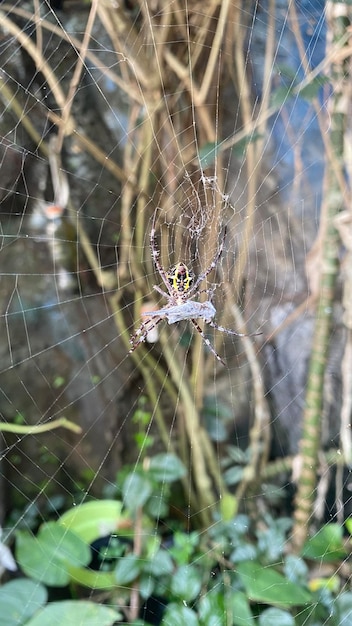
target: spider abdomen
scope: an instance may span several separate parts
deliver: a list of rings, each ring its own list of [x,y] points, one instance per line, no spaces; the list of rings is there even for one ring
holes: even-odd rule
[[[184,293],[188,291],[194,279],[194,275],[193,271],[188,268],[183,262],[180,262],[175,265],[171,267],[167,274],[167,277],[172,287],[176,292],[180,293]]]

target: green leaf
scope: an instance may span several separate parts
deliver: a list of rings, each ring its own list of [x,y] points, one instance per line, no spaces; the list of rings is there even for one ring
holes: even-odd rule
[[[237,565],[237,571],[245,588],[248,597],[253,601],[285,607],[293,605],[299,606],[311,601],[311,594],[305,589],[289,581],[272,567],[263,567],[260,563],[253,561],[247,561]]]
[[[158,492],[157,495],[154,491],[153,497],[150,497],[145,504],[144,511],[145,515],[155,519],[160,520],[160,518],[167,517],[169,510],[169,503],[170,497],[169,490],[165,487],[163,490]]]
[[[142,560],[134,554],[130,554],[125,557],[120,558],[115,569],[115,578],[118,585],[121,586],[129,584],[137,578],[141,572],[142,566]]]
[[[318,96],[319,91],[323,85],[330,82],[329,76],[319,75],[313,79],[305,86],[298,92],[298,95],[308,101],[312,100]]]
[[[85,566],[91,561],[91,554],[89,546],[74,533],[54,522],[49,522],[40,528],[37,537],[33,537],[29,532],[17,532],[16,549],[17,561],[26,575],[50,586],[66,586],[70,581],[69,566]]]
[[[263,135],[257,131],[253,131],[247,135],[239,141],[234,144],[232,148],[232,152],[236,157],[241,158],[245,156],[247,148],[249,143],[254,143],[263,137]]]
[[[61,376],[56,376],[54,379],[53,384],[53,386],[55,389],[59,389],[61,387],[65,384],[65,378]]]
[[[1,622],[2,626],[21,626],[45,604],[47,600],[47,592],[45,587],[33,581],[24,578],[20,578],[7,583],[0,588],[0,608]]]
[[[270,99],[270,107],[279,108],[286,103],[289,98],[293,95],[293,91],[294,85],[287,86],[281,86],[275,89],[272,93]]]
[[[234,485],[240,482],[243,478],[244,472],[244,468],[241,466],[235,466],[230,468],[224,472],[224,480],[226,485]]]
[[[171,585],[172,593],[177,596],[184,602],[189,602],[195,599],[199,593],[201,588],[201,575],[195,567],[184,565],[178,569],[172,578]]]
[[[228,436],[228,432],[224,423],[224,422],[219,419],[219,416],[205,415],[204,418],[204,424],[208,434],[212,441],[219,442],[225,442]]]
[[[343,544],[343,527],[338,524],[331,523],[324,526],[311,538],[306,543],[303,549],[302,556],[306,558],[317,559],[325,562],[329,562],[347,557],[347,554]]]
[[[143,450],[144,455],[147,449],[148,449],[154,445],[155,439],[153,436],[147,435],[143,432],[139,432],[134,434],[134,440],[138,448],[138,450]]]
[[[257,529],[256,533],[258,539],[257,546],[259,553],[261,553],[267,563],[277,563],[282,556],[283,551],[285,544],[287,531],[292,527],[292,521],[287,518],[281,518],[278,520],[273,520],[268,517],[268,527],[265,529]]]
[[[295,621],[291,614],[279,608],[272,607],[265,610],[259,617],[259,626],[295,626]]]
[[[284,78],[286,83],[291,82],[293,84],[297,77],[297,73],[295,69],[289,65],[284,63],[278,63],[276,64],[275,65],[275,73],[276,73],[281,76],[280,77]]]
[[[233,495],[226,492],[222,497],[220,501],[220,509],[222,518],[225,522],[232,520],[235,516],[237,512],[238,508],[238,502],[237,498]]]
[[[241,465],[248,463],[248,453],[236,446],[228,446],[227,449],[227,453],[230,459],[231,459],[237,464],[243,464]]]
[[[94,501],[73,507],[60,517],[57,523],[58,526],[65,535],[71,531],[88,545],[98,538],[110,533],[115,532],[121,519],[121,512],[122,504],[113,500],[103,500],[99,501]],[[66,571],[63,575],[63,584],[67,584],[67,581],[74,581],[82,585],[92,589],[110,589],[116,586],[115,578],[113,573],[92,571],[84,567],[77,567],[77,562],[73,563],[72,560],[67,565]],[[45,575],[42,580],[47,583]],[[89,550],[89,561],[91,555]]]
[[[254,626],[254,621],[247,597],[244,593],[240,592],[233,593],[231,605],[232,606],[233,622],[234,626]]]
[[[101,589],[105,590],[112,589],[116,587],[116,583],[115,578],[113,572],[106,572],[93,570],[86,568],[81,568],[69,567],[68,569],[70,576],[70,580],[83,586],[96,590]]]
[[[148,470],[150,476],[155,480],[159,482],[174,482],[186,475],[186,469],[184,465],[176,455],[164,453],[160,453],[151,458]]]
[[[174,565],[172,559],[167,551],[163,549],[159,549],[156,553],[143,567],[143,572],[151,575],[156,577],[160,576],[164,576],[172,573],[174,569]]]
[[[308,578],[308,568],[304,560],[297,556],[292,554],[288,554],[285,559],[284,568],[284,573],[289,580],[294,583],[304,585]]]
[[[200,599],[199,606],[199,616],[202,626],[218,626],[223,623],[224,613],[225,613],[224,602],[224,592],[218,593],[211,592],[205,595]]]
[[[141,597],[143,600],[147,600],[153,594],[155,587],[155,580],[149,575],[151,574],[145,574],[143,572],[139,578],[139,593]]]
[[[244,543],[239,544],[231,554],[230,557],[231,562],[237,563],[250,560],[254,560],[258,555],[258,550],[256,545],[246,542],[242,542]]]
[[[200,538],[198,531],[193,531],[189,533],[179,531],[175,531],[173,538],[173,545],[169,548],[169,552],[174,559],[177,565],[185,565],[189,563],[196,550],[198,549]]]
[[[187,607],[173,603],[167,606],[166,610],[161,623],[161,626],[200,626],[195,612]]]
[[[97,539],[115,532],[121,519],[122,502],[112,500],[97,500],[78,505],[67,511],[59,518],[58,523],[68,529],[75,532],[78,536],[88,544],[90,544]]]
[[[55,625],[74,626],[81,624],[85,626],[111,626],[118,620],[123,618],[122,614],[115,610],[101,604],[97,604],[89,601],[79,600],[81,601],[67,601],[53,602],[49,604],[33,618],[25,624],[28,626],[51,626]]]
[[[336,599],[336,603],[339,619],[338,624],[342,626],[347,626],[347,624],[352,623],[352,592],[346,592],[339,595]]]
[[[218,395],[211,395],[204,397],[202,414],[206,417],[214,417],[223,421],[229,421],[233,420],[234,416],[232,407],[219,399]]]
[[[125,503],[128,509],[133,512],[142,507],[148,499],[152,493],[153,487],[150,480],[146,477],[135,472],[130,474],[126,477],[122,486],[122,490]]]

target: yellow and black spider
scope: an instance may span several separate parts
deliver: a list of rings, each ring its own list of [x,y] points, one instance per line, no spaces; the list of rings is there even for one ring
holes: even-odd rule
[[[209,267],[194,280],[194,274],[184,262],[179,262],[166,271],[159,261],[160,254],[156,246],[155,237],[155,216],[150,235],[150,244],[152,256],[157,270],[167,290],[167,293],[158,286],[154,286],[154,289],[169,301],[164,307],[154,311],[143,312],[142,316],[147,318],[131,338],[130,342],[132,346],[129,352],[130,354],[146,339],[148,335],[164,318],[171,324],[188,319],[200,335],[208,348],[221,363],[225,365],[224,361],[218,354],[200,327],[196,320],[201,318],[210,326],[221,332],[242,337],[247,335],[230,330],[216,324],[213,320],[216,314],[216,310],[210,299],[203,302],[199,302],[192,299],[203,293],[212,294],[214,290],[199,290],[199,286],[216,266],[222,254],[226,235],[226,227],[224,231],[221,243]]]

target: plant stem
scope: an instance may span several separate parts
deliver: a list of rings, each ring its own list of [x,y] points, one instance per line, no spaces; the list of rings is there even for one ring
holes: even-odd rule
[[[204,452],[204,439],[207,435],[200,422],[200,416],[191,393],[187,379],[184,375],[183,368],[179,366],[174,354],[166,341],[163,345],[163,353],[168,365],[174,383],[179,393],[185,426],[192,453],[192,460],[191,464],[194,481],[196,487],[198,507],[202,520],[203,525],[207,526],[211,521],[210,510],[218,500],[217,496],[214,492]]]
[[[24,425],[4,423],[0,423],[0,432],[9,432],[19,434],[31,435],[32,434],[36,435],[45,432],[53,430],[57,428],[62,427],[72,431],[78,434],[80,434],[82,431],[81,427],[64,417],[60,418],[45,424],[33,425]]]
[[[312,517],[318,469],[318,455],[320,447],[321,423],[324,399],[324,379],[329,347],[335,284],[338,271],[338,253],[339,237],[333,221],[344,206],[345,187],[340,184],[344,163],[344,138],[348,104],[344,96],[347,74],[345,62],[335,63],[331,67],[332,89],[329,105],[330,141],[335,164],[327,163],[326,183],[325,215],[321,217],[324,230],[322,234],[322,252],[320,286],[315,328],[308,377],[300,452],[302,459],[302,468],[298,484],[294,517],[293,544],[296,551],[300,551],[308,533],[309,521]],[[334,43],[344,36],[346,28],[351,20],[346,18],[351,9],[347,4],[328,2],[326,8],[328,19],[330,40]],[[336,163],[339,167],[339,172],[336,172]],[[340,15],[344,6],[345,14]]]

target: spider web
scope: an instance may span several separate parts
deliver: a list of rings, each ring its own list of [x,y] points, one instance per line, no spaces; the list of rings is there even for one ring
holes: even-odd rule
[[[214,2],[128,2],[118,9],[108,4],[37,2],[1,4],[1,212],[1,413],[3,423],[45,427],[65,417],[71,426],[31,434],[3,432],[0,516],[4,527],[3,541],[10,544],[17,529],[29,528],[35,535],[39,522],[55,519],[71,506],[116,495],[116,476],[128,465],[134,471],[157,451],[182,452],[190,480],[175,508],[186,529],[197,528],[222,501],[221,489],[210,480],[209,498],[202,499],[201,450],[209,441],[218,474],[235,465],[229,456],[256,444],[263,456],[284,457],[297,454],[314,320],[312,301],[319,279],[317,247],[325,162],[323,134],[328,132],[325,104],[330,90],[323,80],[326,28],[323,6],[318,2]],[[172,326],[162,321],[156,335],[129,355],[129,338],[141,324],[141,312],[167,303],[152,287],[164,285],[153,264],[149,241],[154,218],[160,262],[166,270],[182,260],[198,277],[214,260],[226,230],[223,254],[202,287],[211,291],[217,324],[244,334],[263,332],[263,336],[237,338],[200,325],[227,366],[223,367],[185,320]],[[339,444],[345,338],[340,309],[336,316],[327,370],[322,440],[324,448]],[[286,510],[280,493],[291,483],[289,470],[275,486],[264,480],[256,496],[259,508],[274,515]],[[340,499],[330,505],[332,519],[349,516],[348,477],[338,470],[335,480]],[[252,512],[254,496],[235,480],[228,488],[239,497],[244,511]],[[331,469],[323,467],[316,503],[322,506]],[[58,145],[58,182],[49,162]],[[167,485],[166,477],[160,491],[160,508]],[[154,535],[165,521],[156,517]],[[214,482],[214,468],[205,467]],[[49,139],[57,134],[53,149]]]

